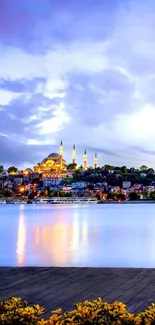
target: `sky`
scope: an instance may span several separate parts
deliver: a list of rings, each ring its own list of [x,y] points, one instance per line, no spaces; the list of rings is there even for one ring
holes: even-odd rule
[[[59,144],[62,139],[64,147],[64,157],[67,162],[71,162],[72,145],[76,144],[77,154],[77,162],[82,165],[84,149],[87,149],[88,161],[89,166],[93,164],[94,153],[97,152],[100,166],[105,164],[133,166],[137,167],[144,164],[155,168],[155,32],[155,4],[154,0],[43,0],[0,0],[0,163],[7,167],[13,165],[22,168],[35,165],[52,152],[59,152]]]

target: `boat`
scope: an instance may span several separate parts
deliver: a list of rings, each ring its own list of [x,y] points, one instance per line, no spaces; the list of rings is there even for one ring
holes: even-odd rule
[[[95,198],[87,198],[69,197],[71,198],[63,197],[54,197],[52,198],[40,198],[34,199],[32,203],[37,204],[94,204],[98,203],[98,200]]]

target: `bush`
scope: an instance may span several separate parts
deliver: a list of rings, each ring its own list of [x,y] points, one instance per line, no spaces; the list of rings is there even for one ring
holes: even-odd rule
[[[44,313],[44,309],[38,305],[33,305],[32,307],[28,306],[28,303],[20,298],[12,297],[11,297],[6,300],[3,300],[0,304],[0,324],[5,325],[16,325],[20,324],[25,325],[27,324],[36,325],[38,324],[39,316],[43,314]]]
[[[60,309],[53,311],[49,319],[47,320],[42,319],[41,316],[44,312],[44,309],[38,305],[28,306],[27,302],[19,298],[12,297],[8,298],[10,299],[4,300],[0,303],[0,324],[3,325],[89,325],[93,324],[110,325],[151,325],[155,324],[155,304],[153,304],[145,311],[141,313],[135,314],[128,313],[126,309],[126,305],[120,302],[108,303],[110,304],[104,302],[99,298],[91,302],[89,301],[85,301],[74,305],[74,310],[68,312],[64,312]]]

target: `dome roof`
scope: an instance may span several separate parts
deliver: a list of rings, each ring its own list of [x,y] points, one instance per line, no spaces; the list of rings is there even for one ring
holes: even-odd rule
[[[59,158],[59,154],[57,153],[53,153],[49,154],[48,158]]]
[[[33,172],[32,171],[32,169],[30,168],[26,168],[25,171]]]
[[[61,156],[57,153],[50,153],[52,154],[48,154],[50,155],[42,161],[45,161],[49,159],[58,160],[60,157]],[[61,160],[65,163],[67,162],[63,159]]]

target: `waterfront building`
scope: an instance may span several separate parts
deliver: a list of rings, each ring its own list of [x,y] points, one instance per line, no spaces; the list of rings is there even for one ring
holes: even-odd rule
[[[44,177],[43,182],[43,187],[51,187],[58,186],[61,182],[63,179],[64,178],[57,177],[53,178],[55,177]]]
[[[62,187],[62,191],[66,193],[70,193],[72,189],[72,185],[67,185]]]
[[[83,189],[87,188],[87,183],[84,181],[78,181],[73,183],[72,184],[72,189]]]

